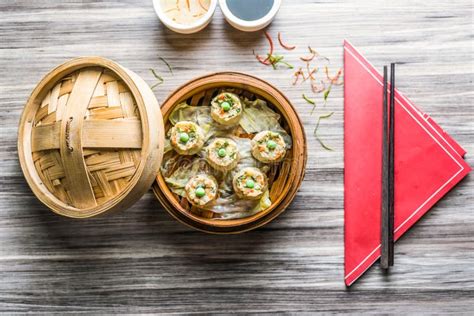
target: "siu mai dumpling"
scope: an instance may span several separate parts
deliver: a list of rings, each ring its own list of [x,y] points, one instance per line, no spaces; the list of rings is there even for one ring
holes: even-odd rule
[[[222,125],[228,126],[232,126],[238,124],[242,115],[243,111],[241,101],[237,95],[232,93],[227,92],[223,92],[216,96],[211,102],[211,117],[217,122]]]
[[[198,207],[202,207],[206,205],[215,200],[217,196],[218,188],[217,183],[214,177],[206,175],[196,175],[189,180],[185,187],[186,196],[189,202],[194,205]]]
[[[210,165],[215,169],[224,172],[230,171],[236,167],[239,161],[240,156],[239,153],[237,143],[231,139],[227,138],[217,138],[208,145],[207,150],[207,160]]]
[[[204,138],[204,134],[201,128],[196,124],[192,122],[188,121],[182,121],[176,123],[174,127],[172,127],[170,134],[170,143],[174,150],[178,153],[182,155],[193,155],[199,152],[202,148],[205,142]]]
[[[268,183],[267,176],[261,171],[258,168],[248,167],[241,170],[234,176],[233,181],[233,186],[234,190],[238,197],[245,199],[253,200],[260,199],[267,189]]]
[[[255,135],[251,142],[252,150],[252,155],[258,160],[265,163],[277,162],[281,161],[284,157],[286,153],[286,144],[283,138],[279,133],[270,131],[262,131]]]

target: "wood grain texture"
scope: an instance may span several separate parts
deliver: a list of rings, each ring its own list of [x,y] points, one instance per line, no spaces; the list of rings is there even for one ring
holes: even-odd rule
[[[175,34],[163,28],[154,14],[151,1],[7,1],[0,2],[0,119],[1,123],[0,157],[0,310],[6,312],[146,313],[273,312],[319,312],[394,313],[402,309],[409,313],[471,313],[474,300],[473,176],[469,176],[442,200],[395,245],[396,264],[387,277],[376,264],[349,290],[343,284],[343,102],[341,89],[334,89],[325,110],[335,110],[335,115],[321,126],[320,135],[335,151],[323,151],[312,134],[316,119],[300,94],[309,92],[308,86],[291,86],[291,72],[263,67],[253,60],[252,49],[264,52],[266,44],[263,34],[244,34],[227,26],[218,8],[212,23],[202,32],[187,36]],[[33,88],[46,72],[67,59],[83,55],[103,55],[134,71],[150,84],[156,83],[148,68],[154,68],[165,77],[165,82],[154,91],[161,102],[177,86],[198,75],[225,70],[247,72],[269,81],[284,91],[296,107],[306,128],[309,150],[306,178],[293,204],[283,215],[265,227],[242,235],[216,236],[193,231],[172,219],[161,207],[151,192],[128,210],[86,220],[73,220],[55,215],[35,199],[21,174],[16,151],[16,132],[21,110]],[[285,1],[277,18],[268,30],[273,34],[283,30],[286,41],[299,46],[295,51],[285,52],[289,61],[295,61],[309,43],[331,59],[335,69],[342,64],[342,40],[347,37],[378,68],[391,61],[402,62],[397,68],[397,87],[429,114],[468,151],[467,161],[474,166],[474,115],[472,23],[473,5],[470,0],[412,1],[406,0],[394,1],[344,0],[324,1],[297,0]],[[174,75],[169,74],[157,56],[164,56],[174,67]]]

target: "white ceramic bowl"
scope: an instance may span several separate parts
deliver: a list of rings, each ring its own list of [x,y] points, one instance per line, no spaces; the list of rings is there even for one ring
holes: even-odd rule
[[[164,12],[161,7],[160,0],[153,0],[154,9],[157,15],[163,24],[171,30],[178,33],[185,34],[189,34],[197,32],[203,29],[209,24],[216,9],[217,3],[218,0],[210,0],[210,4],[209,9],[203,16],[193,23],[185,25],[176,22],[169,18]]]
[[[278,12],[282,2],[282,0],[274,0],[274,4],[268,13],[264,16],[258,20],[250,21],[243,20],[237,17],[232,13],[227,5],[226,0],[219,0],[219,5],[224,15],[227,22],[237,29],[247,32],[252,32],[260,30],[264,28],[270,24]]]

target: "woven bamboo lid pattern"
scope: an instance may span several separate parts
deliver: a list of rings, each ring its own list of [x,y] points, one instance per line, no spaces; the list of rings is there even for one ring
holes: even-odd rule
[[[164,136],[162,119],[157,101],[147,84],[134,73],[109,60],[96,57],[86,57],[70,61],[56,68],[43,79],[33,92],[22,115],[19,132],[19,152],[22,168],[30,186],[39,199],[57,213],[72,217],[89,217],[111,209],[124,208],[137,200],[150,186],[161,162]]]

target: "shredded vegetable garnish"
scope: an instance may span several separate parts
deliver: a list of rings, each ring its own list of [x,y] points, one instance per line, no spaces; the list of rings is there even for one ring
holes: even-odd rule
[[[280,46],[287,50],[292,50],[296,48],[296,46],[294,45],[289,45],[284,43],[281,37],[281,32],[278,32],[278,39]]]
[[[267,39],[269,43],[269,51],[267,54],[267,58],[263,59],[264,58],[254,52],[254,54],[257,60],[261,63],[265,65],[269,65],[271,64],[269,60],[272,55],[273,57],[274,46],[273,41],[270,36],[268,32],[264,31],[265,36]]]
[[[297,65],[297,70],[292,73],[292,85],[299,85],[308,82],[312,92],[315,94],[313,98],[308,98],[305,93],[302,96],[305,101],[313,106],[310,114],[316,113],[316,104],[321,101],[326,106],[329,96],[334,86],[338,86],[343,84],[342,73],[342,68],[337,71],[334,76],[330,76],[328,66],[331,62],[329,58],[320,54],[319,52],[308,45],[307,49],[309,53],[298,58],[301,64]],[[268,32],[263,32],[268,41],[270,46],[270,52],[264,57],[259,55],[254,52],[256,59],[261,63],[267,66],[271,65],[273,69],[277,69],[279,65],[285,65],[288,69],[293,69],[293,65],[287,62],[284,56],[274,53],[274,47],[273,42]],[[318,141],[322,147],[328,150],[332,150],[319,137],[316,133],[321,119],[325,119],[330,117],[332,113],[319,116],[316,128],[314,133]],[[292,50],[297,47],[284,42],[282,38],[282,33],[278,31],[278,41],[281,47],[286,50]]]
[[[335,112],[332,112],[322,115],[319,116],[318,119],[316,126],[314,130],[314,134],[316,138],[320,144],[323,148],[329,151],[333,151],[333,149],[325,144],[322,140],[317,133],[320,125],[321,120],[330,118],[334,113]]]
[[[259,55],[254,52],[256,51],[253,51],[253,54],[259,62],[265,65],[270,65],[270,61],[269,63],[268,59],[266,59]]]
[[[158,75],[154,69],[150,68],[149,70],[151,71],[153,75],[158,81],[158,82],[151,86],[151,88],[152,90],[164,82],[164,79],[160,76]]]
[[[267,31],[264,31],[265,36],[267,39],[269,43],[270,47],[270,49],[268,55],[273,55],[274,47],[273,41],[271,37]]]
[[[308,103],[312,105],[313,105],[313,107],[310,114],[312,115],[314,111],[316,108],[316,101],[313,100],[309,98],[304,94],[302,94],[303,99]]]
[[[293,83],[291,84],[296,85],[298,81],[300,76],[304,77],[303,78],[303,81],[306,80],[304,74],[303,69],[302,71],[302,67],[298,67],[300,68],[293,74],[294,78]]]
[[[313,68],[314,69],[310,71],[309,64],[308,62],[306,68],[308,74],[306,78],[305,78],[303,73],[303,82],[307,80],[308,79],[309,79],[312,81],[317,79],[315,78],[314,75],[318,70],[318,68],[317,67]]]
[[[325,90],[326,88],[324,81],[320,80],[320,84],[316,83],[316,80],[314,80],[313,82],[312,80],[311,87],[313,92],[318,94]]]
[[[328,57],[321,55],[317,52],[316,53],[318,58],[324,59],[325,60],[329,63],[330,63],[330,59]]]
[[[331,77],[329,74],[329,70],[327,66],[325,68],[325,72],[327,80],[332,84],[330,85],[340,85],[344,82],[341,80],[340,82],[339,79],[342,73],[342,68],[340,68],[334,77]]]
[[[305,62],[310,62],[315,58],[317,53],[315,52],[317,51],[313,50],[309,45],[308,48],[308,49],[310,53],[310,55],[305,57],[300,57],[301,60]]]
[[[302,94],[303,99],[305,100],[310,104],[315,105],[316,103],[314,100],[310,99],[304,94]]]
[[[331,85],[324,91],[323,95],[324,105],[326,105],[329,94],[331,91],[332,85]]]
[[[284,56],[280,55],[268,55],[268,61],[272,66],[275,69],[277,69],[277,65],[280,64],[282,64],[286,66],[287,68],[292,69],[294,68],[293,65],[292,65],[282,59],[284,59]]]
[[[173,74],[173,71],[171,66],[167,61],[166,59],[160,56],[158,58],[167,66],[171,74]]]

